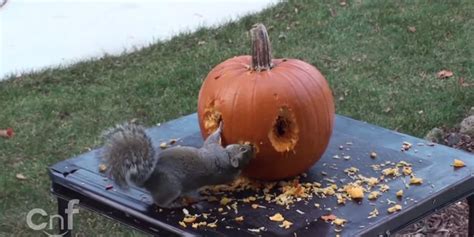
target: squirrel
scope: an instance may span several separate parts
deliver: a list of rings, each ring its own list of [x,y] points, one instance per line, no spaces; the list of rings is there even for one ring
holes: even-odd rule
[[[239,176],[242,170],[249,163],[255,152],[253,146],[249,144],[230,144],[224,148],[221,144],[221,135],[223,127],[222,121],[218,127],[205,141],[201,148],[187,146],[171,147],[159,152],[153,147],[151,139],[146,133],[143,126],[133,123],[124,123],[106,131],[103,135],[106,141],[101,154],[102,159],[107,167],[107,171],[118,186],[127,190],[130,183],[149,191],[156,205],[165,208],[175,208],[187,205],[179,201],[187,197],[195,197],[201,187],[220,184],[229,183]]]

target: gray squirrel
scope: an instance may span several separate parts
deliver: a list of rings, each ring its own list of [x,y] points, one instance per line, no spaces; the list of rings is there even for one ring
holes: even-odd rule
[[[105,164],[110,175],[121,188],[127,188],[132,183],[149,191],[156,205],[165,208],[175,208],[184,205],[180,200],[184,197],[196,197],[197,190],[204,186],[222,184],[233,181],[254,155],[254,150],[252,146],[247,144],[230,144],[224,148],[221,144],[222,121],[219,126],[205,141],[201,148],[189,147],[190,146],[171,147],[159,152],[153,147],[151,139],[146,133],[144,127],[133,123],[126,123],[115,127],[104,133],[105,145],[101,154],[102,159]]]

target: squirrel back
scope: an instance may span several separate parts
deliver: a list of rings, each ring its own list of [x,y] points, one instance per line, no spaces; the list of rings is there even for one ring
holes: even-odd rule
[[[130,182],[140,187],[142,187],[154,170],[157,159],[156,153],[153,147],[151,140],[147,135],[143,126],[131,123],[128,123],[119,125],[105,132],[103,136],[106,141],[102,154],[102,158],[108,168],[109,173],[120,187],[126,188]]]
[[[199,148],[186,146],[169,148],[159,153],[153,148],[151,140],[146,133],[144,127],[134,124],[126,123],[109,130],[105,135],[106,143],[103,149],[102,158],[106,164],[108,172],[120,187],[128,187],[128,184],[132,183],[149,191],[156,204],[161,207],[176,207],[181,205],[179,199],[192,193],[204,186],[227,183],[235,179],[249,162],[255,152],[252,146],[248,144],[231,144],[224,147],[220,144],[222,128],[222,123],[204,142],[203,146]]]

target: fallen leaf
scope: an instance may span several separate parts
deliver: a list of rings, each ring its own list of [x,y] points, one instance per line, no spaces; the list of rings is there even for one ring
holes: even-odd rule
[[[238,216],[240,217],[235,217],[234,220],[236,221],[240,221],[238,222],[243,221],[244,221],[244,217],[242,216]]]
[[[105,172],[107,170],[107,166],[104,164],[100,164],[99,167],[98,166],[100,172]]]
[[[22,175],[24,174],[19,173],[17,175],[16,173],[16,178],[20,180],[26,180],[27,179],[26,176]]]
[[[416,28],[413,26],[409,26],[408,29],[408,31],[413,33],[416,32]]]
[[[442,70],[438,72],[437,75],[438,78],[443,79],[448,78],[454,75],[455,74],[451,71],[447,70]]]
[[[460,77],[458,80],[459,85],[463,87],[469,87],[474,85],[474,83],[469,83],[465,82],[465,78],[464,77]]]

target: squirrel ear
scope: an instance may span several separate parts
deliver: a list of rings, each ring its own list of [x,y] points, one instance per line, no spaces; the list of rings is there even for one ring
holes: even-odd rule
[[[230,158],[230,162],[232,167],[237,168],[239,167],[239,157],[237,157],[241,155],[236,155],[238,156],[233,156]]]

